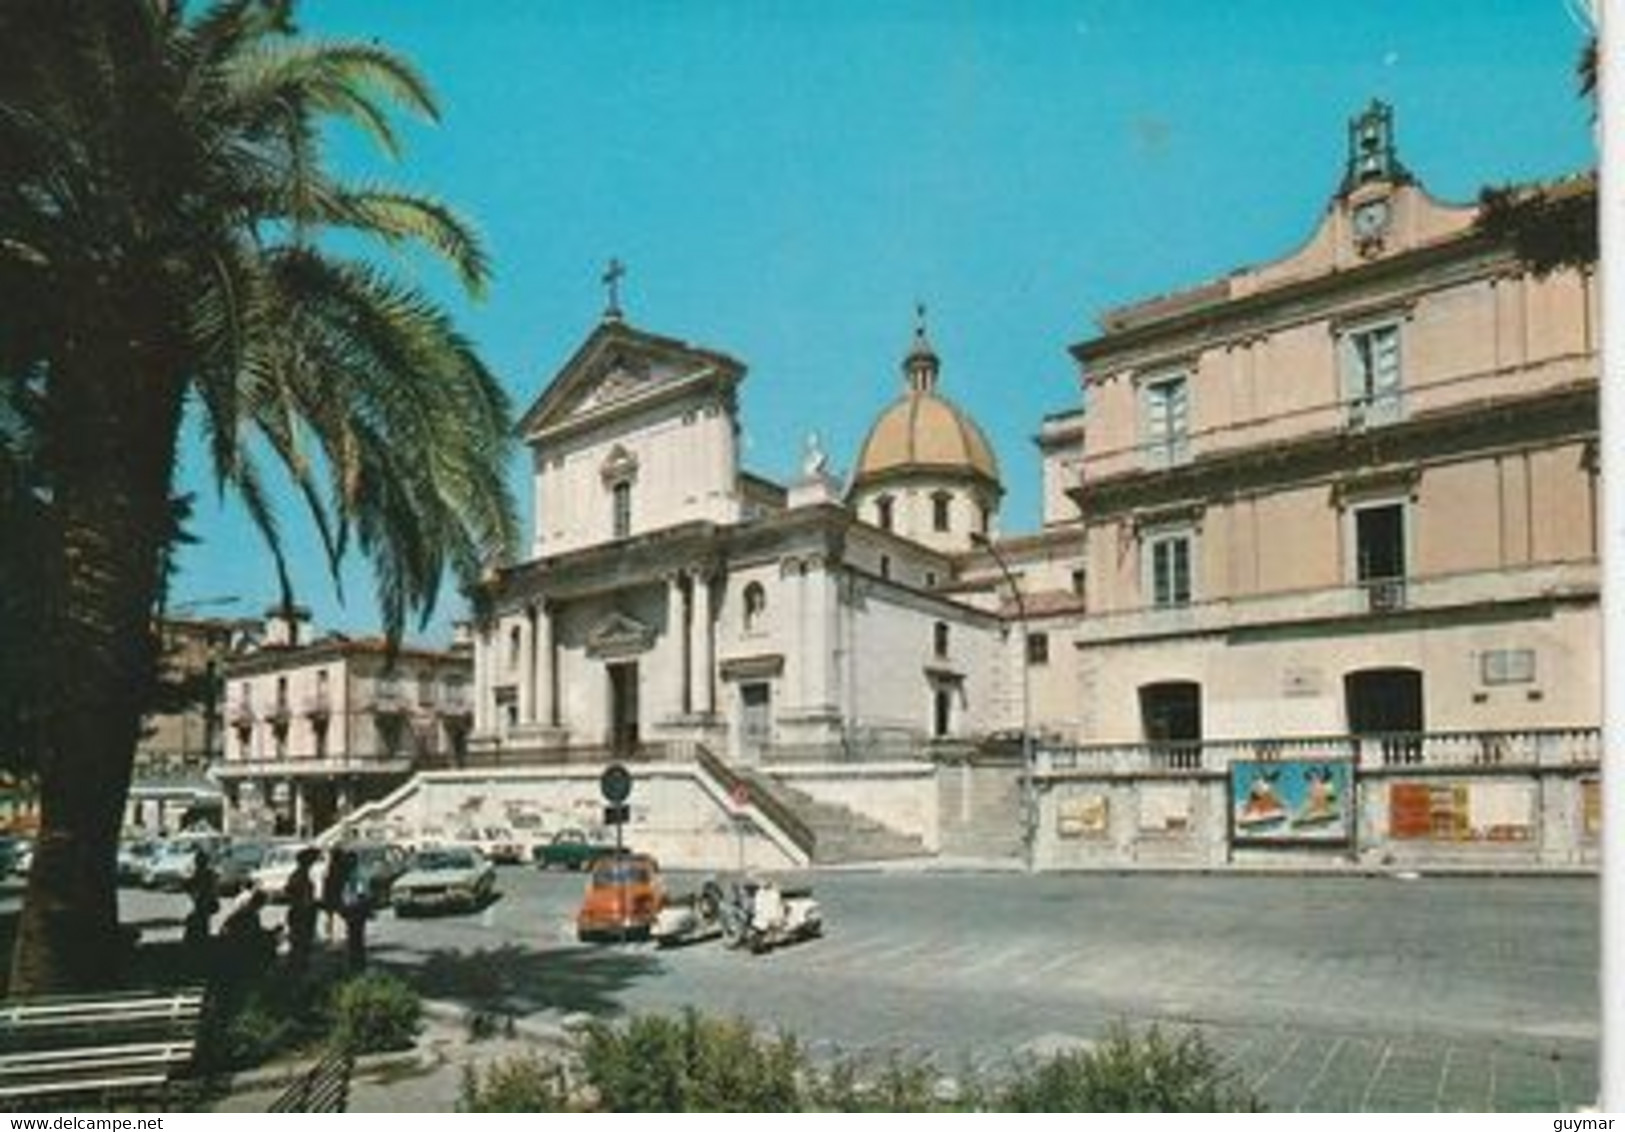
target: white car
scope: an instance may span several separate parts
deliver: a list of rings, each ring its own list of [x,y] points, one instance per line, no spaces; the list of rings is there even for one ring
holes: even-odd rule
[[[170,891],[184,890],[194,876],[197,855],[200,851],[211,860],[221,847],[219,838],[181,837],[162,842],[157,850],[145,860],[142,866],[141,880],[144,887]]]
[[[455,910],[478,910],[495,895],[495,867],[477,851],[465,845],[449,845],[417,850],[408,864],[407,871],[394,880],[391,890],[391,900],[398,918],[428,911]]]
[[[483,826],[460,828],[448,844],[467,846],[472,848],[494,864],[521,864],[527,859],[528,847],[510,828],[503,826]]]

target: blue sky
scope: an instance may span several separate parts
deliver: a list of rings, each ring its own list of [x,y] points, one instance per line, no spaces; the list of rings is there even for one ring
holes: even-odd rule
[[[335,165],[437,194],[455,205],[482,233],[496,270],[490,296],[472,305],[440,274],[419,280],[450,305],[522,412],[597,321],[605,300],[598,278],[611,255],[628,264],[622,304],[634,325],[731,353],[751,368],[742,392],[746,466],[776,479],[792,476],[806,432],[818,429],[838,471],[848,470],[870,422],[897,394],[916,301],[928,303],[931,338],[943,360],[942,391],[972,413],[995,444],[1007,489],[1001,526],[1008,533],[1037,525],[1038,462],[1031,440],[1043,415],[1078,405],[1078,383],[1066,347],[1091,335],[1100,310],[1289,253],[1313,230],[1342,174],[1347,120],[1375,96],[1394,104],[1400,157],[1437,198],[1465,202],[1484,184],[1559,176],[1596,162],[1589,109],[1576,98],[1573,68],[1584,37],[1572,0],[1375,0],[1341,5],[1264,0],[921,2],[653,2],[305,0],[299,18],[309,35],[376,39],[415,62],[440,97],[442,123],[408,130],[405,159],[385,171],[351,139],[335,138]],[[178,486],[199,491],[198,545],[184,552],[172,604],[209,614],[255,614],[274,594],[274,572],[238,507],[218,504],[194,448]],[[346,568],[342,604],[292,496],[281,509],[299,595],[323,628],[376,630],[370,578],[358,560]],[[449,580],[426,640],[441,636],[462,604]],[[517,464],[511,481],[524,512],[527,488]]]

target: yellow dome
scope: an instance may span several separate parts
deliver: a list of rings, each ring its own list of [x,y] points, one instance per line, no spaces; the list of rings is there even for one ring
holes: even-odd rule
[[[914,389],[885,410],[870,431],[862,447],[854,472],[853,487],[899,473],[926,472],[971,475],[999,485],[999,471],[992,449],[980,429],[960,409],[933,391]]]

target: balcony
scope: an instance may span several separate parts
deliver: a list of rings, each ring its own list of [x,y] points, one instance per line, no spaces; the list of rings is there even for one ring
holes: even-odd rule
[[[320,692],[305,697],[301,703],[302,714],[314,720],[325,720],[331,716],[331,705],[329,693]]]
[[[250,702],[240,700],[229,703],[226,709],[226,717],[229,724],[237,728],[247,728],[253,725],[257,717],[255,710]]]
[[[1079,641],[1086,646],[1145,638],[1228,631],[1233,628],[1370,618],[1374,612],[1446,611],[1461,607],[1526,600],[1564,600],[1595,599],[1600,587],[1600,570],[1595,562],[1569,562],[1514,568],[1379,580],[1363,583],[1216,597],[1175,608],[1097,608],[1078,625]]]
[[[1199,742],[1140,742],[1040,748],[1036,753],[1036,773],[1064,776],[1132,776],[1148,774],[1224,775],[1232,762],[1338,759],[1352,759],[1363,773],[1421,769],[1519,769],[1565,767],[1591,768],[1600,765],[1602,735],[1597,727],[1529,730],[1407,733],[1235,739]]]

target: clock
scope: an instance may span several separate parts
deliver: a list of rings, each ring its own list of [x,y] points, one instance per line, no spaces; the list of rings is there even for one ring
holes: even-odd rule
[[[1354,209],[1352,216],[1353,228],[1356,238],[1362,242],[1380,240],[1386,232],[1390,218],[1389,202],[1385,199],[1376,199],[1365,202]]]

